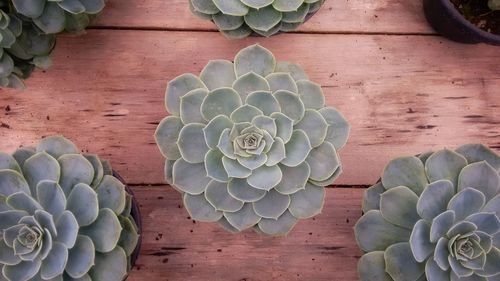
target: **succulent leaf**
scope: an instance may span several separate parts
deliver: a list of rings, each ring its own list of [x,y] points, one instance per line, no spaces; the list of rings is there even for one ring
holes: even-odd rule
[[[96,189],[100,209],[107,208],[111,209],[114,213],[118,214],[122,213],[125,207],[126,201],[126,195],[125,186],[116,178],[112,176],[106,175],[102,180]]]
[[[456,220],[462,220],[469,216],[478,212],[484,207],[485,201],[485,197],[483,193],[475,189],[471,188],[468,188],[461,191],[451,198],[448,204],[448,209],[454,211]]]
[[[51,253],[42,263],[40,270],[40,274],[43,279],[48,280],[55,278],[63,274],[65,269],[66,263],[68,259],[68,250],[65,245],[57,242],[55,242],[51,251]]]
[[[380,211],[385,220],[395,225],[403,227],[408,229],[412,229],[419,218],[416,207],[418,199],[418,196],[408,188],[403,186],[399,186],[391,189],[381,194],[380,203]]]
[[[118,219],[117,215],[110,208],[105,208],[100,210],[96,219],[91,225],[81,228],[80,233],[87,236],[91,238],[97,252],[106,253],[114,249],[118,242],[122,228]]]
[[[96,253],[95,262],[95,266],[91,269],[90,273],[90,277],[94,280],[123,280],[127,274],[127,256],[123,249],[119,247],[117,247],[110,252],[106,253]]]
[[[175,160],[181,157],[181,155],[177,144],[179,133],[183,126],[182,120],[178,117],[172,116],[168,116],[161,121],[156,131],[155,136],[156,143],[160,143],[159,148],[162,154],[166,157],[170,159]]]
[[[239,77],[233,84],[232,88],[238,92],[242,100],[246,100],[246,98],[250,93],[260,91],[270,91],[270,86],[266,79],[259,75],[253,72],[249,72]]]
[[[36,196],[36,187],[40,181],[45,180],[49,180],[59,182],[60,177],[61,173],[61,168],[57,160],[45,152],[41,152],[34,155],[28,159],[24,162],[23,171],[23,176],[30,186],[31,194]]]
[[[241,201],[236,199],[230,195],[228,191],[228,187],[227,183],[224,183],[216,181],[211,181],[207,187],[205,192],[205,196],[208,202],[214,207],[218,210],[228,212],[235,212],[239,210],[243,207],[244,203]]]
[[[93,182],[94,176],[94,168],[90,162],[82,155],[78,154],[66,154],[58,158],[59,165],[61,170],[61,176],[59,180],[59,183],[61,187],[66,194],[69,194],[70,190],[77,184],[81,184],[81,183],[89,185]]]
[[[77,239],[74,247],[70,250],[66,267],[66,273],[75,279],[83,277],[90,269],[95,261],[95,250],[94,245],[89,237],[83,235],[79,235]]]
[[[15,265],[4,265],[2,272],[3,276],[8,280],[18,280],[22,281],[29,280],[35,276],[40,269],[41,265],[40,259],[35,261],[23,261]]]
[[[79,227],[78,222],[75,216],[69,211],[64,211],[61,215],[56,222],[56,227],[58,234],[56,238],[57,241],[62,243],[66,245],[69,250],[74,247],[79,231]]]
[[[417,211],[421,217],[429,221],[430,221],[447,210],[448,203],[455,193],[453,185],[450,181],[446,180],[440,180],[432,183],[427,186],[422,193],[418,200],[417,207]]]
[[[211,91],[220,88],[226,88],[231,87],[236,79],[236,76],[234,70],[234,66],[231,61],[223,60],[215,60],[211,61],[205,66],[200,75],[200,79],[204,82],[210,92]],[[203,1],[209,3],[211,1]]]
[[[476,189],[482,192],[486,198],[484,198],[488,201],[493,197],[499,193],[500,185],[500,179],[498,176],[498,171],[496,170],[486,162],[479,162],[473,163],[464,168],[459,175],[458,190],[459,191],[472,186]]]
[[[266,78],[270,86],[270,89],[272,93],[274,93],[279,90],[284,90],[289,91],[293,93],[298,93],[298,89],[297,84],[294,80],[290,73],[284,72],[282,73],[276,72],[269,74]]]
[[[424,273],[425,269],[425,265],[417,262],[414,258],[411,251],[409,243],[403,242],[392,245],[385,250],[384,257],[386,265],[386,270],[388,274],[392,277],[394,281],[417,280]]]
[[[449,210],[441,213],[434,218],[433,218],[431,227],[430,232],[430,240],[432,243],[436,243],[441,237],[445,236],[446,232],[452,227],[455,221],[455,212],[451,210]]]
[[[18,172],[14,170],[5,169],[0,171],[0,193],[4,196],[8,196],[14,193],[21,192],[29,194],[31,193],[27,182],[23,176]]]
[[[218,221],[222,217],[223,213],[215,209],[207,200],[203,194],[197,195],[193,195],[186,193],[184,196],[184,204],[192,219],[200,221],[211,222]]]
[[[0,265],[2,269],[0,280],[35,281],[91,280],[91,276],[106,276],[102,280],[122,281],[127,272],[129,259],[137,244],[139,235],[134,219],[130,214],[131,197],[126,195],[125,186],[116,178],[111,175],[112,171],[109,163],[103,162],[95,155],[82,155],[72,142],[60,136],[44,138],[35,149],[25,148],[16,151],[12,157],[6,157],[4,153],[0,153],[0,164],[4,166],[0,171]],[[103,270],[100,257],[104,253],[109,254],[121,251],[124,255],[114,255],[113,268],[104,273],[94,273]],[[103,264],[109,265],[109,261],[102,259]]]
[[[362,204],[362,209],[365,213],[371,210],[379,210],[380,208],[380,195],[386,190],[381,182],[378,183],[368,188],[365,192]]]
[[[263,77],[265,77],[270,74],[273,73],[276,65],[276,61],[274,55],[270,51],[263,47],[257,44],[243,49],[236,55],[234,62],[234,67],[236,75],[240,77],[248,73],[252,72]]]
[[[253,203],[253,206],[255,213],[263,218],[277,219],[289,208],[290,204],[290,196],[281,194],[273,189],[264,197],[260,200]]]
[[[264,114],[268,116],[275,112],[280,112],[280,106],[278,102],[275,97],[270,93],[272,92],[262,91],[257,91],[250,93],[246,98],[246,103],[255,107],[256,107],[261,110]]]
[[[499,199],[500,179],[498,162],[500,157],[487,147],[479,144],[469,144],[461,147],[454,151],[446,149],[422,154],[417,157],[403,157],[392,160],[384,171],[380,182],[366,190],[362,208],[366,212],[356,224],[355,231],[359,247],[367,253],[360,259],[358,266],[359,275],[362,281],[378,280],[389,274],[391,280],[414,280],[445,281],[476,280],[491,281],[500,276],[499,258],[500,222],[498,214],[500,203]],[[372,262],[367,258],[383,254],[385,258],[384,263],[374,258]],[[409,236],[396,231],[398,227],[411,232]]]
[[[385,267],[384,252],[382,251],[374,251],[363,255],[360,259],[358,263],[358,274],[361,280],[386,281],[394,281],[385,271]]]
[[[19,165],[15,159],[11,155],[4,153],[0,153],[0,170],[6,169],[10,170],[14,170],[18,172],[21,172],[21,169]]]
[[[340,165],[340,161],[337,154],[335,147],[329,142],[326,141],[321,144],[315,148],[311,150],[308,156],[305,161],[307,162],[309,166],[311,171],[310,178],[315,181],[322,181],[326,180],[331,177]]]
[[[371,210],[364,215],[357,223],[355,227],[356,231],[356,240],[361,249],[366,252],[379,251],[384,251],[389,246],[396,243],[406,241],[409,239],[411,232],[407,229],[397,226],[386,221],[379,210]]]
[[[240,16],[236,16],[226,15],[222,13],[218,13],[211,16],[211,17],[207,14],[202,14],[201,17],[211,20],[215,23],[220,30],[225,30],[229,31],[237,29],[241,27],[244,23],[244,18]]]
[[[228,192],[235,198],[243,202],[254,202],[259,200],[266,196],[267,193],[266,190],[254,188],[248,184],[248,182],[244,179],[233,178],[228,185]]]
[[[207,89],[203,82],[199,78],[192,74],[185,74],[176,78],[169,82],[167,87],[166,94],[166,107],[168,111],[175,116],[180,116],[180,107],[181,97],[185,95],[191,91],[197,89]]]
[[[262,218],[258,225],[259,229],[265,234],[273,236],[283,236],[289,233],[296,223],[297,223],[298,219],[292,215],[289,211],[284,211],[286,212],[277,219],[278,220]]]
[[[44,151],[56,159],[65,154],[77,154],[79,153],[78,149],[74,143],[67,139],[60,136],[50,136],[41,140],[38,144],[36,148],[36,152],[42,152]]]
[[[414,157],[403,157],[392,160],[385,168],[382,177],[382,182],[384,186],[387,189],[400,186],[404,186],[408,187],[412,190],[417,194],[420,194],[424,188],[428,183],[425,173],[423,164],[418,158]]]
[[[186,208],[194,220],[216,221],[225,229],[234,233],[250,228],[260,233],[275,235],[286,235],[299,219],[312,217],[320,213],[323,206],[325,193],[324,186],[332,184],[342,171],[338,151],[346,142],[350,126],[337,109],[327,107],[320,86],[309,81],[303,69],[295,64],[277,61],[270,51],[259,45],[252,45],[238,52],[233,62],[226,60],[212,60],[204,67],[199,77],[192,74],[181,75],[169,83],[166,94],[167,108],[171,115],[160,123],[155,134],[160,151],[166,157],[165,168],[165,179],[183,194]],[[241,8],[238,1],[213,1],[214,5],[222,12]],[[250,10],[269,1],[262,9],[272,7],[272,0],[248,0],[246,4],[254,5]],[[192,0],[193,9],[204,9],[211,4]],[[221,25],[228,24],[233,20],[237,23],[237,18],[221,19]],[[184,107],[189,114],[183,117]],[[221,16],[213,9],[215,17]],[[180,119],[178,108],[176,104],[180,104]]]
[[[180,115],[181,119],[184,124],[195,123],[206,123],[206,122],[201,113],[199,109],[203,101],[209,92],[205,89],[196,89],[191,91],[187,94],[181,97],[180,110]]]
[[[292,119],[294,124],[297,124],[304,117],[305,113],[305,107],[299,96],[289,91],[285,90],[279,90],[274,92],[274,96],[277,100],[281,109],[281,113],[288,117],[290,119]]]
[[[325,195],[325,189],[321,187],[315,186],[311,184],[306,184],[305,189],[294,193],[291,196],[291,200],[289,210],[291,214],[295,217],[300,219],[304,219],[312,217],[319,214],[321,211],[324,203]]]

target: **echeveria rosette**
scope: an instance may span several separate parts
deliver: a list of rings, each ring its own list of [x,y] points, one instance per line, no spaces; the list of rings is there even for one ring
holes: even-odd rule
[[[365,213],[355,226],[355,231],[358,244],[366,254],[361,257],[357,268],[362,281],[490,281],[500,280],[500,175],[500,157],[490,149],[480,144],[467,144],[454,151],[446,149],[416,157],[403,157],[394,159],[386,166],[380,182],[368,189],[365,193],[362,207]]]
[[[24,86],[23,79],[29,76],[35,66],[45,69],[50,66],[50,59],[48,56],[54,47],[55,39],[53,35],[46,35],[38,33],[31,25],[27,25],[23,26],[23,22],[15,15],[9,14],[0,9],[0,87],[23,88]]]
[[[24,88],[24,84],[22,80],[28,77],[31,73],[35,66],[46,70],[51,64],[49,56],[55,44],[55,36],[51,34],[45,34],[30,23],[23,22],[18,15],[7,13],[6,6],[0,6],[0,87]]]
[[[166,158],[165,170],[167,182],[183,194],[185,206],[193,219],[200,221],[219,222],[227,231],[238,232],[250,228],[271,235],[283,235],[289,232],[298,220],[311,217],[321,212],[325,194],[324,186],[331,184],[341,172],[341,165],[337,152],[347,141],[349,125],[342,115],[334,108],[325,106],[324,96],[320,86],[310,81],[300,66],[286,62],[277,62],[270,51],[258,45],[253,45],[242,50],[237,54],[233,62],[225,60],[210,61],[199,75],[184,74],[169,82],[166,94],[166,108],[171,115],[161,121],[154,136],[162,153]]]
[[[253,34],[269,37],[279,32],[285,32],[294,30],[306,21],[306,19],[319,10],[325,0],[189,0],[190,8],[193,14],[201,18],[213,21],[217,26],[222,34],[229,38],[243,38]]]
[[[62,137],[49,137],[42,140],[36,148],[20,148],[12,155],[0,152],[0,265],[1,269],[0,280],[17,281],[33,280],[70,281],[70,280],[119,281],[123,280],[130,269],[130,257],[138,242],[138,231],[134,220],[131,216],[131,196],[126,193],[124,185],[112,175],[112,171],[108,162],[102,161],[95,155],[81,155],[74,144]]]
[[[72,32],[82,31],[89,25],[92,17],[101,12],[105,5],[104,0],[23,0],[11,0],[16,12],[30,20],[42,31],[47,34],[53,34],[61,32],[65,30]]]

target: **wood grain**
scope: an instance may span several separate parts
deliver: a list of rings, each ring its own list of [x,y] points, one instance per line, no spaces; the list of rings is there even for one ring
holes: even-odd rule
[[[141,207],[144,229],[142,249],[136,268],[132,273],[128,281],[152,280],[157,281],[196,281],[200,280],[257,281],[279,280],[338,281],[357,280],[356,265],[361,252],[357,248],[352,228],[361,215],[360,206],[363,189],[334,188],[327,191],[325,207],[322,214],[312,219],[300,221],[286,238],[271,238],[262,236],[250,230],[236,235],[228,233],[211,223],[194,223],[183,208],[180,194],[167,186],[153,187],[136,186],[134,191]]]
[[[421,1],[382,0],[378,1],[366,0],[327,0],[323,7],[313,18],[300,28],[298,32],[345,33],[419,33],[430,34],[434,33],[428,25],[423,14]],[[199,19],[191,14],[186,0],[109,0],[103,14],[99,17],[96,27],[113,27],[147,29],[190,30],[216,30],[212,23]]]
[[[54,65],[47,73],[37,72],[28,82],[28,89],[23,92],[1,89],[0,96],[0,139],[0,151],[12,151],[21,144],[31,145],[47,134],[63,134],[72,139],[82,148],[110,159],[115,168],[131,183],[159,184],[163,182],[163,160],[154,142],[153,135],[157,124],[166,114],[163,103],[167,81],[185,72],[199,73],[208,60],[221,58],[230,59],[242,48],[257,41],[272,51],[279,60],[289,60],[301,64],[313,80],[323,85],[328,105],[338,107],[352,124],[349,144],[339,152],[346,171],[335,184],[354,185],[369,185],[377,180],[384,166],[391,158],[402,155],[410,155],[444,147],[454,148],[461,144],[480,141],[500,151],[500,77],[500,53],[497,48],[483,45],[469,46],[442,41],[438,37],[418,36],[342,35],[290,34],[269,39],[234,41],[228,41],[212,32],[115,31],[91,29],[85,37],[62,37],[54,53]]]

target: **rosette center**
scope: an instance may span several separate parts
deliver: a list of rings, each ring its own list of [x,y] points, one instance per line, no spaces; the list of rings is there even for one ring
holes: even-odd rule
[[[38,244],[42,237],[42,233],[43,233],[38,227],[25,225],[19,231],[17,238],[20,244],[30,249],[33,249]]]
[[[450,240],[449,245],[451,251],[450,251],[452,255],[455,259],[463,261],[467,261],[472,260],[483,254],[484,250],[480,247],[480,243],[478,240],[474,239],[474,235],[465,236],[461,235],[454,239]]]
[[[253,155],[260,155],[263,151],[266,143],[264,139],[264,134],[262,130],[254,126],[243,129],[240,135],[235,138],[233,142],[235,153],[243,157],[249,157]]]

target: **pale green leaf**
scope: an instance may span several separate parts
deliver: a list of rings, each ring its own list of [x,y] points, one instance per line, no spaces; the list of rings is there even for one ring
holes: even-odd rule
[[[184,205],[192,219],[199,221],[210,222],[214,222],[219,220],[223,216],[222,212],[215,209],[207,200],[203,194],[197,195],[191,195],[187,193],[183,196]]]

